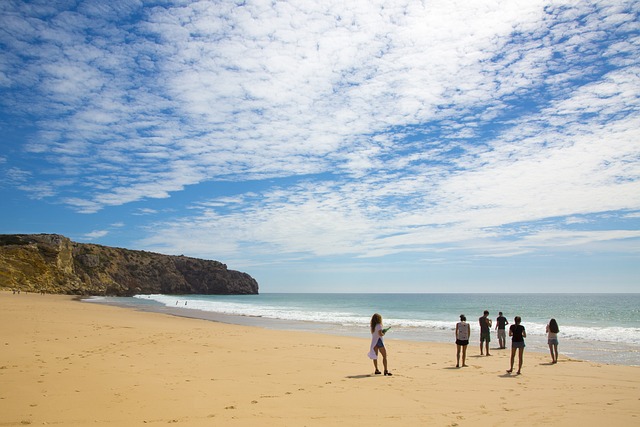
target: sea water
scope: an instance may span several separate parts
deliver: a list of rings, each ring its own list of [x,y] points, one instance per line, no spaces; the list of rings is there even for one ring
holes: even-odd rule
[[[131,298],[100,298],[94,301],[134,307],[139,309],[168,312],[172,314],[286,330],[304,330],[343,335],[368,337],[370,317],[376,312],[382,314],[385,327],[393,327],[385,339],[392,345],[392,339],[440,342],[453,342],[455,326],[461,314],[465,314],[472,329],[470,347],[479,346],[479,333],[478,318],[488,309],[494,322],[500,310],[512,324],[514,316],[520,316],[527,333],[527,350],[548,352],[545,327],[551,318],[555,318],[560,326],[559,349],[561,354],[573,358],[598,362],[640,366],[640,294],[342,294],[266,293],[257,295],[141,295]],[[498,347],[497,333],[492,332],[491,348]]]

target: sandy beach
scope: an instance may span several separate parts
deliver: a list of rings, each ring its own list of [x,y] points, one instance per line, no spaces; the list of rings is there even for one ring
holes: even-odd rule
[[[327,426],[340,425],[429,426],[640,425],[640,368],[583,362],[562,357],[557,365],[551,365],[549,354],[526,352],[522,376],[508,375],[509,351],[495,349],[491,357],[480,357],[476,340],[468,347],[468,368],[455,369],[455,346],[394,340],[391,333],[386,340],[393,377],[374,376],[372,363],[366,356],[370,340],[364,324],[362,339],[303,332],[278,331],[185,318],[75,301],[70,296],[0,293],[0,425],[121,426],[179,424],[190,426]]]

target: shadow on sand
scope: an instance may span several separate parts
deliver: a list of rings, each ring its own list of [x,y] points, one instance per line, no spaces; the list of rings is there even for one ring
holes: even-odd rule
[[[363,374],[359,375],[350,375],[345,378],[349,379],[361,379],[373,377],[376,376],[373,374]],[[380,376],[382,375],[377,375]]]

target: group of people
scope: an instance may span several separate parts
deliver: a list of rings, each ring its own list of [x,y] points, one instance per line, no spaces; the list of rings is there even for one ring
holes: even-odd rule
[[[381,314],[375,313],[371,319],[370,326],[372,338],[368,357],[373,360],[376,375],[382,374],[378,367],[378,356],[382,355],[383,360],[384,376],[393,375],[388,371],[387,354],[383,338],[388,329],[383,328]],[[510,363],[510,369],[506,372],[510,374],[513,372],[516,352],[518,353],[518,366],[517,375],[521,374],[525,344],[526,332],[525,328],[521,323],[521,316],[515,316],[514,323],[510,325],[508,334],[512,341]],[[460,358],[462,353],[462,367],[466,367],[466,352],[471,333],[470,325],[466,321],[466,315],[460,314],[460,321],[456,324],[455,333],[457,349],[456,362],[456,368],[460,367]],[[485,309],[483,316],[479,318],[480,334],[480,354],[490,356],[489,345],[491,334],[492,321],[489,317],[489,311]],[[546,330],[549,348],[553,364],[558,362],[558,338],[559,328],[556,320],[552,318],[546,326]],[[497,331],[500,349],[506,349],[506,326],[510,324],[500,311],[494,327]]]
[[[516,351],[518,354],[518,366],[517,375],[521,374],[525,344],[526,332],[525,328],[521,323],[521,316],[516,316],[509,329],[509,336],[512,340],[510,363],[510,368],[506,373],[513,373]],[[456,367],[460,367],[460,355],[462,349],[462,366],[465,367],[466,352],[466,348],[469,343],[470,331],[470,326],[466,321],[466,316],[462,314],[459,321],[456,325],[455,331],[457,350],[457,362]],[[482,317],[479,318],[480,334],[480,354],[484,355],[484,349],[486,349],[486,355],[490,357],[489,346],[491,335],[492,320],[489,317],[489,311],[485,310]],[[559,328],[556,320],[552,318],[546,326],[547,339],[553,364],[557,363],[558,357],[558,338]],[[495,329],[497,330],[500,349],[506,349],[506,325],[510,324],[500,311],[498,318],[497,316]]]

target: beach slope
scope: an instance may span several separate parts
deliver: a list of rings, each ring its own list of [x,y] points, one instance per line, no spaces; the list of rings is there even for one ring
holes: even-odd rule
[[[0,426],[37,425],[85,426],[90,425],[122,426],[179,424],[187,426],[274,426],[381,425],[390,426],[429,425],[433,426],[640,425],[640,367],[605,365],[560,358],[558,365],[551,365],[547,354],[526,353],[522,376],[508,375],[508,350],[494,350],[492,357],[481,357],[475,342],[468,347],[468,368],[455,369],[455,345],[396,341],[389,335],[386,340],[393,377],[374,376],[372,362],[366,357],[370,338],[365,324],[362,339],[301,332],[275,331],[73,301],[70,296],[0,293]]]

